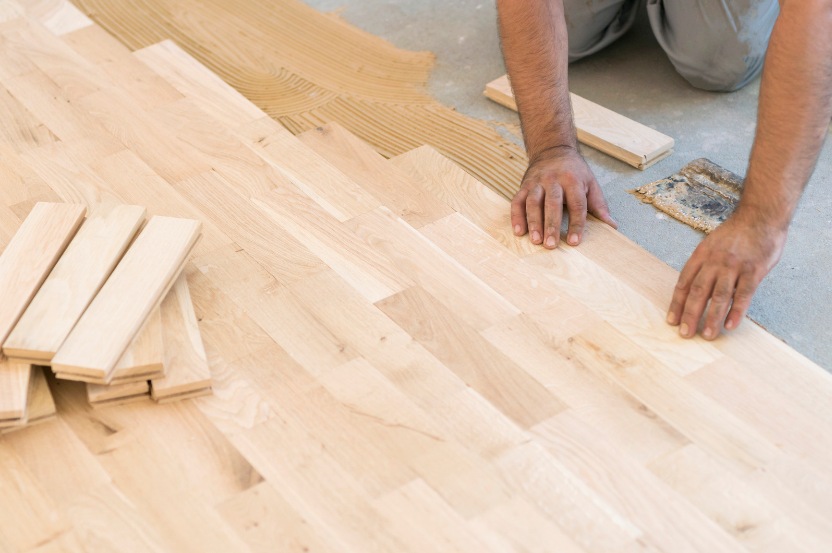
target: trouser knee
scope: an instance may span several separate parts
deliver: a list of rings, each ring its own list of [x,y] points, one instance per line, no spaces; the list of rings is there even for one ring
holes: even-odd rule
[[[564,9],[567,28],[569,49],[569,62],[575,61],[599,51],[619,38],[632,26],[641,0],[563,0]]]
[[[716,0],[648,0],[648,13],[656,37],[679,73],[694,86],[707,90],[720,91],[732,91],[740,88],[752,80],[761,72],[768,43],[779,9],[778,0],[735,0],[731,2]]]

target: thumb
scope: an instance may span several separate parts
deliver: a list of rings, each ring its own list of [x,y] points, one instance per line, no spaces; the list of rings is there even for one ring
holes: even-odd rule
[[[617,229],[619,224],[611,217],[609,209],[600,186],[594,178],[590,183],[587,195],[587,211],[612,228]]]

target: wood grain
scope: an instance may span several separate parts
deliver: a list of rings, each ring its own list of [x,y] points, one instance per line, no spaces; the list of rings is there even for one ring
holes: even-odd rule
[[[87,375],[93,378],[111,380],[117,362],[150,313],[159,304],[181,270],[188,255],[198,239],[202,224],[197,221],[156,216],[150,220],[83,315],[53,359],[52,366],[56,372]]]
[[[209,390],[211,386],[211,373],[204,348],[185,275],[181,273],[161,304],[162,331],[164,351],[165,373],[164,378],[154,378],[151,382],[151,394],[153,399],[157,401]]]
[[[283,22],[296,17],[292,1],[233,3],[223,22],[197,16],[226,8],[224,2],[154,0],[129,6],[130,31],[159,38],[171,30],[135,26],[175,12],[211,34],[211,44],[176,35],[177,42],[135,56],[93,24],[56,37],[14,8],[0,28],[0,83],[11,95],[0,103],[0,248],[8,243],[39,201],[72,201],[94,210],[104,203],[143,205],[150,215],[201,220],[206,237],[177,264],[170,253],[175,232],[131,265],[129,285],[100,317],[109,331],[126,316],[134,321],[114,363],[133,341],[138,345],[153,320],[159,344],[166,285],[189,288],[174,305],[186,339],[175,358],[210,375],[210,389],[198,386],[151,401],[145,380],[118,388],[115,366],[107,388],[62,379],[23,364],[30,388],[27,418],[6,419],[0,449],[0,551],[255,551],[500,552],[693,552],[826,553],[831,540],[832,486],[832,378],[759,328],[747,325],[715,342],[681,341],[659,318],[677,274],[610,228],[590,219],[582,247],[547,252],[510,232],[507,201],[429,147],[386,162],[345,129],[388,138],[387,118],[396,116],[424,130],[411,106],[383,106],[350,97],[324,96],[325,107],[273,121],[183,51],[208,59],[218,51],[240,55],[249,33],[224,42],[228,27],[244,18]],[[36,424],[40,396],[43,375],[58,411],[49,423]],[[290,102],[317,102],[308,82],[262,92],[288,93]],[[384,155],[396,155],[420,145],[398,135],[380,143]],[[347,24],[302,7],[302,22],[324,17],[331,36]],[[95,4],[109,31],[125,32],[106,15],[123,1]],[[515,175],[489,160],[491,183]],[[267,68],[284,54],[263,47],[257,54]],[[433,110],[433,129],[462,121]],[[294,48],[298,35],[287,33],[280,48]],[[280,124],[309,132],[299,141]],[[149,301],[152,272],[159,297]],[[449,148],[458,159],[463,138]],[[335,112],[343,126],[326,124]]]
[[[73,237],[83,221],[86,210],[84,206],[71,204],[37,203],[13,238],[0,256],[0,345],[4,344],[15,325]]]
[[[574,94],[570,93],[573,115],[579,141],[642,170],[670,154],[674,145],[673,139],[657,131]],[[506,75],[486,84],[485,96],[517,112],[517,106]]]
[[[119,261],[144,220],[146,210],[139,206],[122,206],[109,204],[100,206],[92,212],[56,264],[3,346],[3,351],[7,356],[41,360],[49,362]]]

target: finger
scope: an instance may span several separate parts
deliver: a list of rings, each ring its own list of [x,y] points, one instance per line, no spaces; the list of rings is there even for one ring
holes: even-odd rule
[[[583,236],[586,219],[587,207],[587,197],[581,186],[572,186],[565,189],[567,208],[569,215],[569,224],[567,234],[567,241],[570,245],[575,246],[581,242]]]
[[[684,307],[679,331],[681,336],[685,338],[691,338],[696,334],[699,322],[710,298],[712,294],[717,277],[716,271],[704,269],[699,271],[690,287]]]
[[[667,316],[667,323],[673,326],[679,325],[683,309],[691,286],[695,278],[702,266],[702,257],[695,250],[694,253],[685,265],[681,273],[677,282]]]
[[[528,226],[528,231],[534,244],[538,244],[542,243],[543,220],[543,203],[545,194],[543,188],[536,184],[530,191],[526,199],[525,209],[526,213],[526,219]]]
[[[750,305],[753,296],[757,289],[758,283],[752,275],[745,273],[740,275],[737,284],[732,306],[725,323],[726,330],[734,330],[740,323],[743,319]]]
[[[510,214],[511,212],[511,222],[515,235],[520,236],[525,234],[527,230],[526,213],[526,201],[529,191],[527,187],[522,186],[512,200]]]
[[[719,276],[713,290],[703,331],[703,336],[705,339],[712,340],[718,336],[734,295],[735,287],[737,280],[737,273],[732,271],[723,274]]]
[[[609,209],[600,186],[594,178],[590,184],[587,199],[587,208],[589,212],[603,222],[615,229],[619,228],[617,222],[611,217]]]
[[[560,239],[560,232],[563,209],[563,195],[562,188],[558,185],[554,183],[546,192],[544,207],[545,226],[544,241],[545,248],[553,249],[557,247]]]

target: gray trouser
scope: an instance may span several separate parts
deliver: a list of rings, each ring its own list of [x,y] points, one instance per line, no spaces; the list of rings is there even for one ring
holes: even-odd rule
[[[563,0],[567,23],[570,62],[583,58],[600,50],[619,38],[632,26],[641,3],[646,1],[650,24],[658,41],[679,73],[694,86],[707,90],[729,91],[741,88],[760,73],[771,32],[779,11],[778,0]]]

